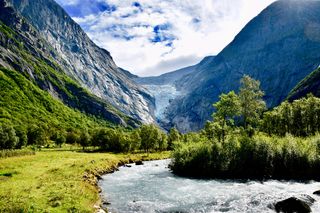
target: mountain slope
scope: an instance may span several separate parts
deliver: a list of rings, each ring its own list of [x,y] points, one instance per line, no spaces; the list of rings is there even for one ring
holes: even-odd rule
[[[167,111],[167,118],[170,118],[172,125],[176,125],[181,131],[185,131],[196,130],[202,127],[206,120],[210,119],[213,110],[212,103],[216,102],[220,93],[238,89],[240,79],[245,73],[261,81],[261,86],[265,93],[265,99],[269,107],[275,106],[285,99],[293,87],[313,70],[319,66],[320,52],[320,11],[320,1],[278,1],[271,5],[255,18],[246,25],[245,27],[225,49],[215,57],[202,66],[196,68],[197,70],[189,80],[182,82],[190,88],[186,96],[177,99],[172,103]]]
[[[292,101],[293,100],[299,99],[303,97],[304,97],[310,93],[318,97],[320,97],[320,68],[318,68],[300,82],[297,85],[290,93],[288,97],[288,100]]]
[[[165,118],[165,113],[167,109],[174,100],[184,95],[187,90],[189,89],[187,84],[184,84],[192,78],[195,72],[197,72],[197,68],[204,65],[215,56],[209,56],[204,58],[201,62],[195,65],[184,68],[166,73],[159,76],[143,77],[133,76],[132,79],[142,86],[148,89],[155,98],[155,115],[159,124],[165,129],[170,128],[170,122],[169,118]]]
[[[15,116],[12,118],[17,118],[17,112],[11,110],[16,109],[25,115],[31,107],[27,107],[24,114],[20,109],[31,104],[37,105],[36,101],[27,102],[32,99],[30,91],[34,91],[34,94],[39,94],[39,107],[41,107],[42,100],[48,100],[45,105],[51,109],[46,111],[49,115],[54,110],[57,114],[56,108],[62,109],[61,112],[72,112],[72,110],[65,106],[63,110],[61,101],[71,107],[92,115],[100,117],[116,124],[127,125],[137,125],[136,121],[122,114],[112,106],[90,93],[80,86],[77,82],[66,75],[58,64],[54,63],[53,56],[58,57],[53,49],[39,34],[35,29],[31,26],[11,7],[7,7],[5,1],[0,0],[0,65],[2,72],[0,80],[5,83],[1,83],[1,97],[6,99],[1,100],[1,106],[2,110],[9,109],[8,113]],[[17,97],[16,100],[11,100],[7,98],[12,93],[5,93],[10,90],[15,91],[15,96],[20,93],[25,94],[29,91],[28,99]],[[15,84],[21,88],[16,88],[8,89],[8,82],[20,82]],[[43,98],[44,94],[51,93],[51,98]],[[40,110],[42,113],[41,117],[45,118],[45,110]],[[43,93],[39,92],[40,89],[47,91]],[[11,106],[14,101],[18,102]],[[71,116],[65,116],[67,119]],[[33,100],[37,100],[36,96]],[[59,100],[54,100],[54,97]]]
[[[73,78],[84,87],[97,96],[109,102],[118,109],[126,114],[144,122],[154,122],[153,116],[154,99],[148,92],[139,86],[128,77],[128,73],[118,68],[111,57],[109,52],[99,47],[92,42],[79,25],[75,23],[61,7],[54,0],[6,0],[18,11],[40,32],[43,37],[54,49],[57,55],[52,55],[56,61],[68,75]]]

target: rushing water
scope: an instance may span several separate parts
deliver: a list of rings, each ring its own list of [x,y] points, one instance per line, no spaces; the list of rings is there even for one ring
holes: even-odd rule
[[[320,182],[301,183],[299,182],[277,181],[271,180],[266,182],[248,181],[246,182],[225,180],[203,180],[183,178],[175,176],[169,171],[168,166],[169,160],[155,161],[145,162],[143,166],[138,166],[131,164],[132,167],[122,167],[116,172],[111,174],[105,175],[100,183],[102,190],[102,199],[106,200],[112,204],[107,207],[110,213],[129,213],[137,212],[150,213],[154,212],[158,213],[167,212],[252,212],[275,212],[269,208],[271,203],[293,196],[297,196],[305,194],[312,195],[317,201],[312,207],[313,212],[320,212],[320,197],[311,194],[320,188]]]

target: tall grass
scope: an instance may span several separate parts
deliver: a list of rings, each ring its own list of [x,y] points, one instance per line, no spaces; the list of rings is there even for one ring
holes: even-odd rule
[[[222,143],[209,141],[205,139],[201,139],[197,142],[181,143],[176,144],[175,150],[172,155],[173,160],[171,166],[172,171],[177,174],[185,176],[218,178],[245,179],[267,179],[271,178],[276,179],[299,179],[303,180],[310,179],[320,180],[320,136],[303,139],[289,136],[283,138],[273,137],[268,137],[260,134],[252,138],[246,137],[231,137]]]
[[[16,157],[18,156],[35,155],[35,151],[31,150],[0,150],[0,158]]]

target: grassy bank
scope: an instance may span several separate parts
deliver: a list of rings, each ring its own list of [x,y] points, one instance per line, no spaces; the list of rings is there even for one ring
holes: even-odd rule
[[[85,153],[69,151],[45,150],[34,154],[36,155],[0,159],[0,212],[94,212],[94,205],[99,202],[99,190],[96,185],[97,176],[114,170],[117,166],[130,161],[159,159],[168,158],[169,152],[146,154],[132,154],[128,155],[124,154],[96,153]]]

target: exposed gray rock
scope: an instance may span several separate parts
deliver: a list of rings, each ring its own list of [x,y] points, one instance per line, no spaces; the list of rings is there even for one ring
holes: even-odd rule
[[[154,111],[154,98],[144,89],[137,85],[134,81],[130,79],[130,74],[126,71],[119,68],[114,62],[110,54],[107,50],[100,48],[92,42],[79,25],[75,23],[63,9],[53,0],[6,0],[26,18],[41,34],[45,40],[49,42],[57,53],[55,58],[58,63],[68,75],[75,79],[84,87],[97,96],[107,101],[124,113],[139,120],[147,123],[154,122],[153,109]]]
[[[275,204],[275,208],[276,212],[293,213],[307,213],[311,212],[311,210],[310,206],[307,202],[300,199],[294,197],[290,197],[290,198],[280,201]]]
[[[42,37],[36,29],[32,27],[29,23],[18,14],[15,9],[9,6],[5,0],[0,0],[0,18],[2,30],[0,32],[0,66],[21,72],[26,78],[30,80],[42,89],[48,91],[54,97],[61,100],[68,106],[93,115],[98,116],[117,124],[136,126],[138,122],[125,116],[105,101],[91,94],[74,81],[70,80],[66,75],[60,75],[64,72],[59,65],[54,62],[53,58],[58,58],[63,61],[53,49]]]

